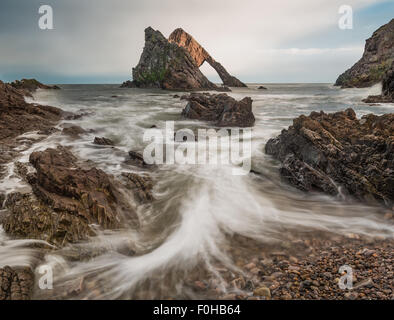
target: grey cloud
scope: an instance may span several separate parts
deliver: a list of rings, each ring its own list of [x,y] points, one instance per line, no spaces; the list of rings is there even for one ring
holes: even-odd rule
[[[138,61],[144,42],[143,29],[148,26],[161,30],[166,37],[177,27],[182,27],[193,35],[210,53],[224,64],[233,73],[248,81],[259,78],[264,79],[276,72],[285,78],[286,73],[308,64],[304,57],[293,61],[298,65],[287,65],[285,70],[280,60],[262,55],[262,50],[272,48],[285,47],[287,42],[293,42],[331,28],[336,32],[335,23],[337,16],[337,9],[343,0],[301,0],[297,1],[289,0],[264,1],[258,0],[241,1],[235,0],[169,0],[165,1],[149,0],[140,1],[114,0],[110,1],[102,0],[69,1],[53,0],[42,1],[32,0],[2,0],[0,6],[0,77],[10,77],[25,73],[36,73],[48,79],[70,81],[74,78],[89,81],[121,81],[130,77],[131,69]],[[38,7],[43,3],[53,6],[55,30],[42,31],[38,27]],[[355,8],[376,2],[375,0],[348,0]],[[348,58],[344,56],[337,56],[345,64]],[[322,79],[332,78],[327,74],[322,74]],[[208,76],[214,74],[207,69]]]

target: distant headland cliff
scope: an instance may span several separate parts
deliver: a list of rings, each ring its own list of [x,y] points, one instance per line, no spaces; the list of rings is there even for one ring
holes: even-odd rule
[[[384,25],[374,32],[373,34],[366,42],[364,53],[361,59],[352,67],[339,76],[335,84],[336,86],[340,86],[344,88],[354,87],[361,88],[371,86],[382,81],[385,75],[390,68],[394,58],[394,18],[390,22]]]

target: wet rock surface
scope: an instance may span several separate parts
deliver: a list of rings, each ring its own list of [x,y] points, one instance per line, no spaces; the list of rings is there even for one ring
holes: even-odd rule
[[[65,135],[69,136],[73,138],[76,138],[83,134],[87,133],[88,132],[79,126],[71,125],[73,126],[68,126],[64,128],[63,127],[62,133]]]
[[[135,213],[109,176],[101,170],[94,168],[84,169],[77,164],[77,159],[65,148],[59,147],[55,149],[50,149],[40,152],[35,152],[30,155],[30,162],[37,172],[29,176],[28,180],[32,187],[34,194],[15,194],[7,197],[6,206],[10,212],[4,223],[4,228],[7,233],[19,237],[41,239],[60,245],[85,239],[89,236],[95,234],[91,224],[96,224],[105,229],[119,228],[126,217],[132,225],[138,226],[138,219]]]
[[[114,144],[114,142],[110,139],[103,137],[95,137],[93,143],[97,145],[101,145],[106,146],[104,145],[113,146]]]
[[[139,87],[135,81],[128,80],[124,82],[123,82],[120,87],[121,88],[137,88]]]
[[[357,120],[355,112],[350,108],[345,111],[329,114],[322,112],[312,112],[310,116],[301,116],[293,120],[293,125],[286,129],[277,137],[268,141],[265,148],[266,153],[281,161],[280,173],[285,179],[298,188],[304,191],[322,191],[334,195],[339,193],[339,186],[342,194],[347,194],[360,200],[374,203],[379,202],[391,208],[394,201],[394,149],[394,114],[387,114],[380,116],[369,114]]]
[[[367,39],[363,56],[355,65],[339,76],[335,84],[335,85],[347,88],[350,87],[368,87],[382,81],[385,73],[390,67],[394,59],[394,18],[390,22],[376,30],[371,37]]]
[[[85,117],[94,115],[94,112],[89,111],[85,110],[82,109],[75,113],[63,111],[62,114],[64,119],[67,120],[77,120]]]
[[[23,79],[21,80],[16,80],[13,82],[9,84],[16,89],[31,93],[36,91],[38,89],[60,89],[60,87],[56,86],[57,85],[51,86],[43,84],[35,79]]]
[[[19,91],[13,87],[0,81],[0,140],[13,138],[26,132],[49,129],[55,123],[61,119],[61,110],[54,107],[25,103],[23,92]]]
[[[87,238],[94,235],[94,230],[91,228],[86,220],[65,211],[61,212],[57,212],[53,209],[45,202],[32,194],[13,193],[7,196],[6,207],[10,213],[4,218],[3,225],[5,232],[13,237],[20,238],[38,239],[47,241],[58,246],[62,246],[68,243],[72,243],[87,239]]]
[[[4,175],[5,169],[4,165],[10,162],[22,151],[26,149],[35,142],[45,137],[18,137],[23,134],[37,130],[39,135],[45,135],[50,134],[53,127],[62,117],[62,110],[54,107],[26,103],[24,97],[27,94],[22,90],[18,90],[11,86],[0,81],[0,179]]]
[[[216,126],[223,127],[250,127],[254,125],[255,119],[252,110],[252,98],[247,97],[239,101],[237,101],[233,98],[225,94],[220,94],[214,95],[202,93],[191,93],[189,96],[181,97],[189,102],[182,112],[182,116],[192,119],[214,122]]]
[[[128,151],[129,157],[125,162],[128,164],[143,168],[154,168],[155,166],[155,165],[146,163],[143,157],[142,153],[141,153],[134,151]]]
[[[5,194],[1,193],[0,194],[0,210],[3,209],[3,205],[6,198]]]
[[[34,282],[34,277],[33,273],[29,267],[21,268],[12,268],[8,266],[3,267],[5,268],[0,268],[0,300],[29,300],[32,294]]]
[[[363,100],[363,102],[368,103],[394,103],[394,62],[391,67],[386,73],[383,79],[382,84],[382,94],[380,95],[370,96],[367,98]]]
[[[125,173],[125,172],[121,174],[125,178],[127,187],[132,190],[137,197],[140,202],[149,202],[153,200],[154,200],[152,192],[153,186],[153,182],[151,178],[147,175],[140,175],[133,173]]]
[[[55,209],[68,211],[78,216],[84,217],[89,223],[97,223],[106,228],[118,227],[121,217],[118,215],[116,205],[121,205],[121,199],[117,189],[114,185],[109,176],[101,170],[95,168],[85,169],[79,167],[74,156],[66,149],[60,146],[56,149],[48,149],[42,152],[35,152],[30,155],[30,163],[37,169],[36,183],[33,187],[35,193],[41,196]]]

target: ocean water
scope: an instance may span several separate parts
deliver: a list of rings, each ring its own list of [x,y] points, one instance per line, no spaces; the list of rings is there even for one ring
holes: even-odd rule
[[[371,106],[360,101],[369,95],[379,93],[380,86],[364,89],[339,89],[329,84],[267,84],[268,90],[257,90],[258,83],[245,88],[234,88],[230,95],[237,99],[249,96],[253,99],[253,111],[257,120],[252,132],[252,169],[261,173],[237,176],[231,174],[232,165],[221,166],[168,164],[158,166],[157,170],[149,173],[154,180],[154,203],[141,205],[135,204],[141,224],[141,229],[102,232],[90,241],[69,247],[90,251],[99,248],[106,248],[105,252],[90,260],[74,262],[67,261],[63,250],[54,251],[47,255],[43,263],[50,264],[56,269],[56,283],[67,285],[76,279],[91,277],[106,289],[99,294],[90,290],[81,292],[76,298],[167,297],[163,294],[138,294],[139,291],[153,291],[142,284],[149,283],[161,288],[173,287],[178,297],[194,297],[180,283],[180,279],[187,277],[188,272],[200,266],[214,274],[216,261],[231,268],[235,265],[225,249],[229,244],[229,239],[238,236],[252,239],[261,245],[288,240],[289,236],[301,232],[312,233],[361,234],[371,236],[394,237],[394,226],[383,219],[382,208],[364,205],[347,199],[319,194],[301,192],[282,182],[278,173],[279,163],[263,153],[265,143],[290,125],[295,117],[315,111],[333,112],[352,107],[359,117],[369,113],[381,114],[394,112],[394,104]],[[62,90],[41,90],[34,95],[34,102],[59,107],[65,111],[84,112],[89,115],[77,120],[61,122],[58,127],[73,124],[94,132],[88,133],[74,140],[57,133],[34,145],[22,154],[20,161],[28,161],[29,153],[61,144],[72,147],[73,152],[83,159],[89,159],[95,166],[116,177],[123,172],[142,172],[140,169],[124,163],[128,150],[142,151],[147,143],[143,141],[143,133],[154,125],[160,129],[164,129],[167,121],[175,121],[176,128],[211,128],[210,124],[181,118],[181,112],[187,102],[172,97],[183,92],[165,92],[160,90],[122,89],[117,85],[61,85]],[[37,249],[26,249],[26,241],[9,240],[0,229],[0,267],[5,260],[9,265],[31,264],[37,257]],[[19,188],[28,188],[11,174],[9,179],[0,186],[10,192]],[[95,136],[111,138],[116,144],[116,148],[96,146],[92,143]],[[123,255],[116,249],[126,242],[133,243],[137,252],[136,256]]]

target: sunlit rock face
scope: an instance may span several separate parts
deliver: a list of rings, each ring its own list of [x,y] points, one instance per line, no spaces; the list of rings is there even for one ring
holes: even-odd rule
[[[169,36],[169,41],[187,49],[191,56],[195,61],[199,68],[205,61],[214,68],[222,80],[225,86],[236,87],[245,87],[247,86],[235,77],[230,75],[227,71],[219,62],[215,61],[209,53],[189,34],[182,29],[178,28]]]

